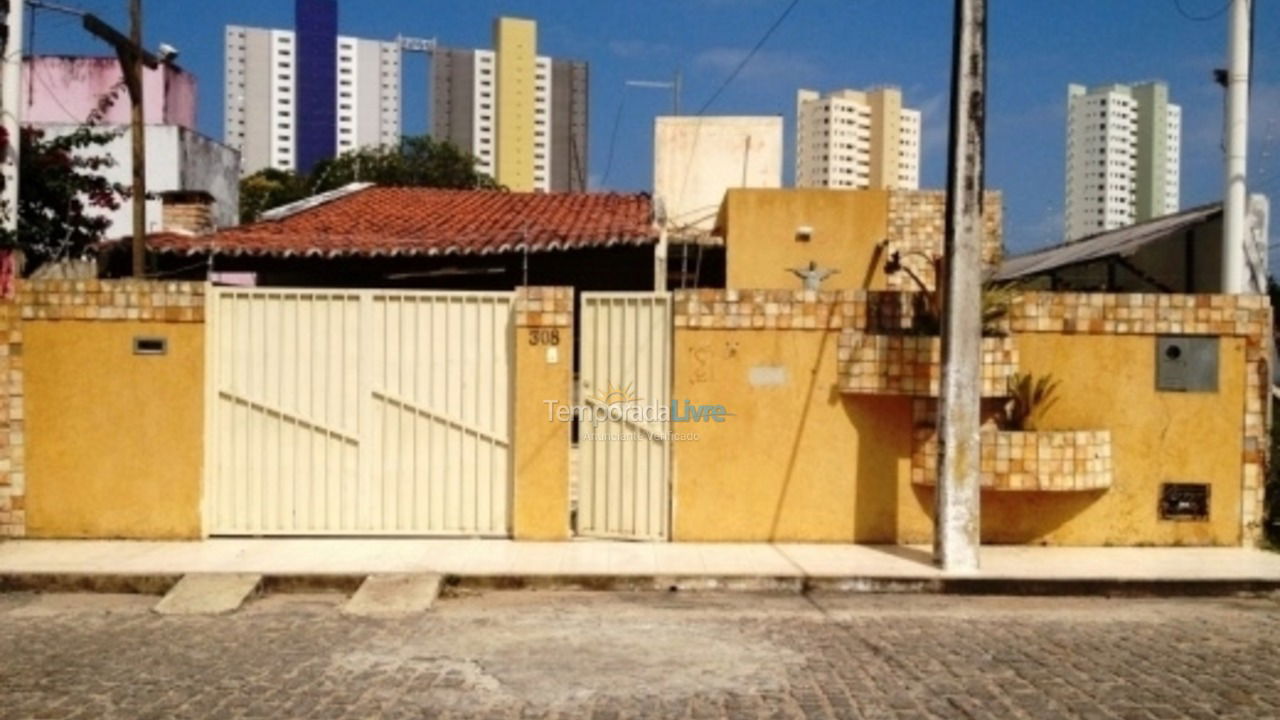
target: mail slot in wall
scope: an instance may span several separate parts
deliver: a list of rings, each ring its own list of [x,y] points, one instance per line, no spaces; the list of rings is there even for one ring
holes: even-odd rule
[[[138,355],[166,355],[168,350],[167,338],[151,336],[135,336],[133,339],[133,354]]]
[[[1218,337],[1158,336],[1156,340],[1156,388],[1160,391],[1185,392],[1218,392]]]

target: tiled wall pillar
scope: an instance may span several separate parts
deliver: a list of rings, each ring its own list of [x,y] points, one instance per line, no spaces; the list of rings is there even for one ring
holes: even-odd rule
[[[0,537],[22,537],[25,533],[25,492],[22,349],[21,306],[16,300],[0,300]]]
[[[925,190],[897,190],[889,192],[888,253],[898,252],[902,263],[932,289],[936,287],[935,268],[929,258],[939,258],[942,254],[946,213],[946,192]],[[984,232],[981,251],[984,265],[990,268],[998,264],[1003,253],[1002,238],[1002,194],[997,191],[987,191],[984,196],[983,220]],[[890,290],[916,291],[920,289],[906,274],[901,272],[888,275],[887,286]]]
[[[518,289],[515,306],[514,374],[514,453],[513,536],[521,540],[562,540],[570,538],[570,448],[572,423],[558,416],[556,408],[568,408],[572,400],[573,344],[573,289],[566,287],[529,287]]]

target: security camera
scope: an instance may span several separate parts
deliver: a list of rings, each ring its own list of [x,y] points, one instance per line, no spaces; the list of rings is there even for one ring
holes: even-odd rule
[[[175,47],[166,43],[161,43],[158,49],[158,53],[161,61],[166,63],[174,61],[179,56],[179,50]]]

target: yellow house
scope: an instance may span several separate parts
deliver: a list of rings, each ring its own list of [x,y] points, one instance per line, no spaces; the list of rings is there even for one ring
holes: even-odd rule
[[[911,330],[896,309],[909,306],[916,284],[901,273],[885,274],[885,261],[895,254],[930,286],[934,259],[941,253],[945,199],[941,193],[881,191],[730,189],[716,224],[726,247],[726,289],[679,292],[676,297],[673,396],[724,399],[734,417],[674,449],[674,540],[698,541],[787,541],[928,543],[932,535],[933,481],[929,452],[938,367],[937,340]],[[1269,311],[1265,297],[1024,292],[1010,303],[999,358],[987,357],[983,365],[1001,372],[984,392],[989,417],[1006,401],[1006,378],[1014,371],[1056,378],[1058,401],[1046,411],[1038,433],[984,433],[982,532],[984,542],[1078,545],[1236,545],[1257,540],[1261,510]],[[1182,369],[1169,344],[1202,347],[1199,364],[1209,381],[1197,387],[1170,386],[1165,371]],[[1000,196],[987,195],[985,260],[995,263],[1000,253]],[[802,282],[789,270],[810,265],[839,272],[826,278],[818,292],[799,290]],[[1198,508],[1188,516],[1170,507],[1189,498]]]

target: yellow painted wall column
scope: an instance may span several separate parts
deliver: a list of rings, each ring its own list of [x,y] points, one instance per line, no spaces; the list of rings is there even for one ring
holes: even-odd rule
[[[573,330],[573,290],[567,287],[551,288],[534,287],[517,289],[514,349],[514,453],[513,536],[520,540],[564,540],[570,537],[569,459],[572,423],[558,416],[556,408],[568,408],[572,402]]]

